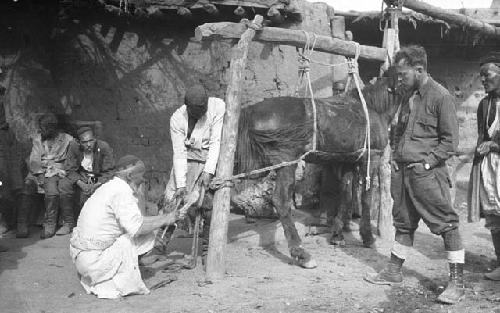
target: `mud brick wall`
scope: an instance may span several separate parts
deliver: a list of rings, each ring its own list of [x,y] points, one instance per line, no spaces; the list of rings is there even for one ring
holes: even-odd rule
[[[126,23],[103,16],[91,16],[74,21],[71,25],[60,26],[53,32],[51,41],[44,47],[45,54],[34,53],[22,59],[9,77],[6,104],[7,117],[18,139],[26,143],[37,128],[33,120],[36,113],[52,111],[64,114],[74,120],[98,120],[104,124],[103,139],[110,143],[118,157],[127,154],[135,154],[145,161],[152,176],[163,182],[170,171],[172,154],[169,130],[169,118],[176,108],[183,104],[183,96],[187,87],[196,82],[201,82],[207,87],[211,95],[223,98],[226,90],[232,48],[238,41],[226,40],[199,43],[193,39],[195,24],[157,23],[141,24],[133,22]],[[298,54],[294,47],[254,42],[250,48],[242,99],[243,105],[251,105],[267,97],[286,96],[294,93],[298,79]],[[326,4],[301,2],[304,14],[302,22],[285,26],[296,29],[303,29],[323,35],[331,35],[330,17]],[[332,95],[332,76],[340,77],[346,69],[336,68],[333,74],[331,68],[313,65],[311,71],[316,96],[324,97]],[[342,61],[340,57],[316,52],[313,59],[326,63]],[[298,90],[304,96],[304,87]]]

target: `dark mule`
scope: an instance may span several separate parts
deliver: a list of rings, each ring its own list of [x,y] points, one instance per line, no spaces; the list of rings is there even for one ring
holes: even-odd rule
[[[244,109],[240,119],[236,163],[236,172],[243,172],[296,159],[311,148],[313,129],[312,107],[310,99],[287,97],[269,98]],[[363,163],[366,158],[366,154],[359,159],[359,154],[350,153],[362,148],[365,136],[365,118],[357,92],[355,90],[349,94],[316,100],[318,121],[317,150],[325,153],[311,155],[306,162],[329,164],[340,162],[346,164]],[[369,109],[371,136],[371,149],[382,151],[387,144],[389,138],[388,129],[398,107],[400,98],[394,91],[397,79],[393,76],[380,78],[377,82],[364,88],[363,93]],[[302,267],[309,268],[315,267],[316,263],[301,245],[301,240],[291,218],[291,203],[294,189],[296,165],[282,168],[277,171],[276,185],[272,199],[283,227],[291,255]],[[374,241],[368,221],[368,228],[365,224],[361,233],[365,244]],[[363,211],[370,210],[368,201],[364,201]],[[331,186],[333,190],[337,186]],[[332,215],[338,215],[337,211]]]

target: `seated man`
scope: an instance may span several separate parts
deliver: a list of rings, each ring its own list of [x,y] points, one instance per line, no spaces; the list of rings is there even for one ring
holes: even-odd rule
[[[44,239],[54,236],[56,229],[59,207],[60,205],[63,213],[63,225],[61,233],[67,234],[70,233],[74,223],[73,210],[73,195],[74,191],[73,184],[67,177],[68,172],[76,170],[76,164],[73,158],[69,157],[68,151],[75,149],[78,144],[71,135],[65,133],[59,129],[57,118],[54,114],[44,114],[39,120],[40,134],[33,138],[33,145],[29,160],[29,172],[24,183],[22,199],[17,218],[17,238],[24,238],[28,237],[28,217],[30,209],[32,205],[32,196],[39,192],[43,192],[45,199],[45,216],[41,238]]]
[[[94,132],[90,127],[85,126],[78,129],[78,133],[80,144],[79,148],[72,152],[76,160],[79,170],[70,172],[67,176],[81,189],[80,200],[80,204],[79,208],[83,207],[84,203],[97,188],[112,178],[112,172],[114,165],[114,160],[113,151],[109,144],[102,140],[96,139]]]
[[[131,294],[148,294],[149,291],[142,280],[138,264],[138,256],[144,254],[153,248],[156,232],[161,227],[167,226],[175,222],[175,214],[155,216],[143,216],[139,210],[137,194],[144,179],[145,169],[144,163],[135,156],[128,155],[121,158],[117,163],[115,177],[98,188],[85,203],[83,207],[70,241],[70,254],[79,275],[81,284],[88,294],[92,293],[101,298],[117,298]]]

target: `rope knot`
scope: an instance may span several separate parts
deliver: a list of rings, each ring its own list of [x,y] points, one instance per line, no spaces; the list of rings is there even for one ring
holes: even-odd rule
[[[351,74],[355,74],[359,72],[359,68],[358,63],[356,59],[348,59],[347,62],[348,73]]]
[[[247,19],[242,19],[241,22],[247,26],[245,27],[252,29],[256,31],[262,30],[262,25],[260,24],[258,24],[252,21],[250,21]]]

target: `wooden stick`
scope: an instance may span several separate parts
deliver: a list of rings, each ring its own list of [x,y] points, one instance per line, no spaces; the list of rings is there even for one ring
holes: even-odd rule
[[[277,44],[283,44],[303,48],[307,40],[306,34],[301,30],[295,30],[273,27],[264,27],[255,34],[255,41],[270,42]],[[220,23],[206,23],[197,27],[195,31],[195,36],[198,41],[209,39],[216,38],[236,39],[240,38],[247,28],[245,24],[240,23],[222,22]],[[356,52],[356,43],[328,36],[316,35],[315,51],[338,54],[350,57],[354,57]],[[387,50],[384,48],[370,46],[360,45],[360,59],[370,60],[383,62],[386,60]]]
[[[379,212],[377,226],[377,230],[380,237],[385,240],[389,240],[394,238],[394,232],[392,214],[392,206],[393,204],[391,194],[391,166],[390,162],[391,158],[391,148],[389,142],[384,150],[380,163],[378,174],[379,178],[380,186],[379,190],[380,194],[379,201]],[[384,28],[384,33],[382,46],[386,48],[388,52],[386,61],[385,61],[380,70],[380,75],[383,75],[383,72],[389,68],[395,54],[400,48],[399,40],[398,19],[400,11],[396,9],[385,9],[390,15],[390,27]]]
[[[243,32],[237,46],[234,50],[230,65],[230,77],[225,99],[226,107],[219,159],[217,169],[217,177],[227,177],[233,174],[234,160],[234,156],[236,148],[236,142],[238,134],[238,124],[241,108],[240,102],[243,77],[247,60],[249,45],[255,36],[256,30],[249,28]],[[210,281],[222,279],[225,273],[225,249],[227,241],[228,220],[230,205],[230,188],[227,187],[216,190],[213,201],[213,210],[212,214],[206,272],[206,279]],[[260,26],[263,20],[262,16],[256,14],[253,23]]]
[[[446,10],[426,3],[422,1],[410,0],[403,1],[403,6],[415,11],[446,22],[469,28],[483,34],[498,37],[500,37],[500,27],[496,27],[483,21],[476,19],[472,18],[462,14],[456,13],[450,10]]]

